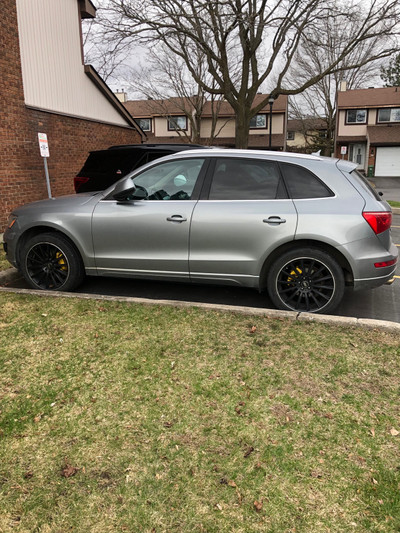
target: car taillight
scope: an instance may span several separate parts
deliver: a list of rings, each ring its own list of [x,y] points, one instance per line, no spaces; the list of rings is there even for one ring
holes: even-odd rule
[[[395,259],[387,261],[374,263],[374,266],[377,268],[382,268],[395,265],[397,262],[397,258],[395,258]]]
[[[375,234],[379,234],[389,229],[390,229],[392,221],[392,212],[362,212],[363,216],[365,220],[366,220],[373,230]]]
[[[74,188],[76,193],[78,193],[81,186],[89,181],[89,179],[88,177],[84,177],[76,176],[74,179]]]

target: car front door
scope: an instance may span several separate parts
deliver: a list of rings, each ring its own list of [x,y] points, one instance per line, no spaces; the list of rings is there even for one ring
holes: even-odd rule
[[[191,279],[198,282],[203,280],[219,282],[225,282],[257,287],[259,283],[259,276],[266,258],[273,249],[280,245],[294,239],[297,222],[297,214],[293,201],[289,199],[276,162],[263,159],[249,158],[218,157],[210,169],[209,182],[209,193],[206,199],[200,199],[195,207],[192,219],[189,262]]]
[[[129,276],[161,279],[166,277],[172,279],[188,279],[188,253],[190,224],[203,174],[202,170],[206,164],[204,158],[189,158],[168,162],[163,162],[148,169],[133,178],[134,184],[145,196],[144,200],[127,199],[121,202],[112,198],[103,200],[98,203],[93,213],[92,226],[93,241],[97,271],[98,275],[110,275]]]

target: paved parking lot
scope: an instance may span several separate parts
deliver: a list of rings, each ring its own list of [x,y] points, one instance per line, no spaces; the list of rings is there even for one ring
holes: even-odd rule
[[[244,288],[182,284],[161,282],[92,277],[87,279],[78,291],[82,293],[145,298],[151,300],[163,299],[179,301],[200,302],[263,308],[273,308],[267,296],[254,290]],[[397,278],[392,285],[383,286],[377,289],[354,292],[350,290],[346,292],[342,302],[334,314],[338,316],[344,316],[360,318],[367,318],[391,321],[400,323],[400,265],[398,265],[396,274]],[[392,232],[394,241],[400,248],[400,215],[394,215]],[[24,280],[20,279],[12,285],[17,288],[27,288]]]

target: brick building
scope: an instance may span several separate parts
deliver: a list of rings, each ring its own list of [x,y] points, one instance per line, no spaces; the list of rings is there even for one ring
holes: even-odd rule
[[[73,192],[73,178],[84,162],[89,150],[102,149],[114,144],[141,143],[144,135],[131,116],[93,69],[83,64],[81,18],[95,17],[95,9],[90,0],[7,0],[2,7],[2,29],[0,35],[0,69],[2,76],[0,87],[0,233],[4,228],[8,214],[13,208],[27,202],[47,198],[47,192],[43,161],[39,151],[38,132],[46,133],[49,140],[50,157],[48,163],[52,193],[56,196]]]

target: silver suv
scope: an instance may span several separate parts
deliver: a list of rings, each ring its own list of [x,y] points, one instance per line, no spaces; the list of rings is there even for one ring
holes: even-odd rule
[[[32,288],[51,290],[74,290],[86,275],[145,278],[190,282],[239,285],[267,291],[273,303],[280,309],[329,313],[340,302],[346,285],[358,289],[377,287],[388,281],[394,274],[398,252],[391,239],[391,208],[371,188],[352,163],[317,156],[259,151],[201,149],[165,157],[138,169],[103,192],[74,195],[31,203],[12,212],[4,238],[8,260],[20,270]]]

